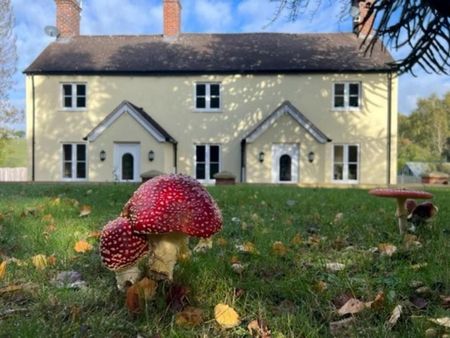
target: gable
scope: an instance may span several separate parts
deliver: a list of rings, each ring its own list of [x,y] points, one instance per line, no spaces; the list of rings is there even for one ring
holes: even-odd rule
[[[271,127],[277,121],[283,116],[288,115],[314,138],[319,144],[324,144],[332,141],[319,129],[297,109],[288,101],[286,101],[278,107],[275,111],[268,116],[259,124],[248,134],[243,139],[248,143],[252,143],[261,135]]]
[[[141,108],[136,106],[130,102],[125,100],[100,122],[84,139],[93,142],[101,135],[112,125],[121,118],[124,114],[128,114],[133,119],[160,143],[167,142],[176,143],[176,140],[172,137],[154,120]]]

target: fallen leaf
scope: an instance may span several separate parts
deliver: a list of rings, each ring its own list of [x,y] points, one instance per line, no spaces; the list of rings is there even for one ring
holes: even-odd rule
[[[350,328],[354,324],[356,320],[355,317],[350,317],[337,321],[331,322],[329,325],[331,334],[334,336],[340,335],[342,332]]]
[[[4,261],[0,264],[0,280],[1,280],[5,277],[6,273],[7,263],[8,262]]]
[[[426,299],[419,297],[411,297],[410,300],[411,303],[419,309],[424,309],[428,307],[428,301]]]
[[[271,331],[268,327],[265,320],[259,319],[250,322],[247,327],[252,337],[261,338],[272,338]]]
[[[55,255],[50,255],[52,256],[47,257],[47,261],[48,265],[56,265],[57,259]]]
[[[418,237],[415,235],[410,234],[406,234],[404,237],[404,242],[405,246],[407,249],[414,248],[418,248],[422,247],[422,244],[419,240],[418,242]]]
[[[41,220],[46,223],[53,224],[55,222],[53,216],[51,214],[47,214],[43,216]]]
[[[395,326],[399,319],[402,313],[403,308],[402,305],[397,305],[392,312],[390,317],[388,321],[388,326],[389,328],[393,328]]]
[[[434,328],[427,328],[429,329],[425,330],[425,337],[437,337],[438,335],[438,330],[437,330]]]
[[[203,311],[200,309],[193,307],[188,307],[181,312],[177,313],[175,317],[175,321],[176,325],[183,327],[194,327],[198,326],[203,323]]]
[[[245,268],[244,267],[241,263],[237,262],[238,263],[233,263],[231,266],[232,270],[236,273],[238,274],[242,274],[242,272],[243,272]]]
[[[198,243],[194,248],[193,251],[197,253],[203,253],[211,249],[212,249],[213,243],[212,237],[211,237],[204,239],[205,238],[201,238]]]
[[[378,293],[373,301],[367,302],[366,301],[366,306],[371,308],[373,309],[377,309],[381,308],[384,304],[385,298],[384,291],[383,293],[382,291]]]
[[[430,321],[441,326],[443,326],[447,328],[450,328],[450,317],[443,317],[441,318],[430,318],[429,321]]]
[[[80,240],[75,244],[74,249],[77,253],[84,253],[89,251],[93,249],[93,246],[86,241],[84,240]]]
[[[7,293],[19,291],[25,291],[30,292],[38,288],[38,285],[30,282],[29,283],[19,284],[12,284],[2,288],[0,288],[0,295]]]
[[[277,256],[284,256],[287,252],[287,248],[281,241],[277,241],[273,243],[272,248],[272,252]]]
[[[297,233],[291,240],[291,244],[295,245],[299,245],[302,244],[303,240],[302,236],[301,235]]]
[[[450,296],[445,296],[441,295],[440,297],[442,301],[442,306],[445,308],[450,308]]]
[[[188,297],[190,292],[190,288],[179,284],[174,284],[172,285],[171,285],[166,297],[166,303],[167,305],[172,311],[177,312],[181,311],[188,303],[189,305],[189,299]]]
[[[227,246],[228,242],[227,240],[222,237],[220,237],[216,239],[216,244],[221,247],[223,247]]]
[[[327,288],[328,287],[327,283],[321,280],[317,282],[313,285],[313,290],[318,293],[320,293],[324,292]]]
[[[428,266],[428,263],[424,262],[426,263],[420,263],[414,264],[410,266],[412,269],[416,271]]]
[[[307,245],[315,247],[318,247],[320,244],[321,240],[321,236],[317,234],[312,234],[314,235],[309,236],[307,241]]]
[[[331,263],[327,263],[326,265],[326,269],[329,271],[333,272],[337,272],[342,270],[345,269],[345,265],[341,263],[333,262]]]
[[[232,308],[229,306],[225,304],[218,304],[215,306],[214,313],[215,319],[221,327],[226,329],[235,327],[239,325],[240,325],[240,321],[238,313]]]
[[[82,205],[80,208],[80,212],[79,217],[85,217],[91,214],[92,210],[92,207],[89,205]]]
[[[40,254],[39,254],[32,257],[32,262],[35,267],[40,270],[42,270],[46,268],[48,264],[46,255]]]
[[[349,314],[354,314],[358,313],[362,311],[366,308],[366,304],[363,302],[357,299],[353,298],[351,298],[339,309],[337,311],[338,314],[342,316]]]
[[[151,300],[154,296],[156,292],[157,284],[156,282],[146,277],[143,278],[143,279],[128,288],[126,298],[126,305],[128,309],[131,313],[139,313],[144,308],[145,302]]]
[[[49,224],[46,228],[45,233],[49,234],[55,231],[56,231],[57,228],[56,227],[54,224]]]
[[[54,206],[58,206],[61,202],[61,198],[57,197],[58,198],[54,198],[50,201],[50,205]]]
[[[338,212],[335,216],[333,223],[336,224],[341,223],[343,219],[344,215],[341,211],[339,214]]]
[[[397,247],[394,245],[387,243],[381,243],[378,245],[378,249],[381,255],[385,255],[390,257],[397,251]]]
[[[415,290],[415,294],[416,293],[420,295],[428,295],[432,293],[432,291],[430,287],[426,286],[422,286],[418,288]]]
[[[103,232],[100,231],[93,231],[89,233],[87,238],[93,238],[97,239],[101,237],[101,233]]]
[[[239,252],[250,253],[255,253],[257,252],[255,247],[253,243],[249,242],[245,242],[245,243],[241,245],[237,245],[235,246],[237,250],[241,251]]]

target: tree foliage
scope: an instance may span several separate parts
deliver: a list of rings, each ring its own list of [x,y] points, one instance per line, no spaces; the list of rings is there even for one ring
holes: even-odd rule
[[[435,161],[433,162],[446,161],[450,156],[449,142],[450,138],[450,91],[441,99],[434,94],[428,98],[419,100],[416,108],[410,116],[406,116],[400,115],[399,120],[398,138],[399,140],[399,168],[407,161],[424,161],[426,162]]]
[[[417,65],[428,72],[441,73],[449,73],[450,63],[450,1],[446,0],[373,0],[372,5],[366,16],[362,21],[362,26],[372,14],[376,17],[373,24],[374,34],[373,39],[365,39],[364,47],[369,52],[375,47],[376,41],[381,39],[388,47],[395,49],[406,55],[395,64],[399,73],[412,72],[413,67]],[[310,6],[321,4],[323,0],[272,0],[279,3],[278,10],[276,14],[277,18],[282,12],[287,12],[290,20],[295,20]],[[340,4],[349,12],[352,0],[339,0]],[[328,1],[334,4],[336,2]]]

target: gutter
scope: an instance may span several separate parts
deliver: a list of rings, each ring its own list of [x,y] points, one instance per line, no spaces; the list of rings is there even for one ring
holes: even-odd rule
[[[388,91],[387,102],[388,106],[387,111],[387,119],[388,117],[387,126],[387,184],[390,185],[391,183],[391,176],[392,156],[391,152],[392,142],[392,72],[391,72],[387,74],[387,81]]]
[[[244,183],[246,177],[245,173],[246,169],[245,157],[246,153],[246,139],[242,139],[241,142],[241,162],[240,179],[241,183]]]
[[[178,143],[176,142],[177,141],[173,142],[173,144],[174,160],[173,158],[174,162],[174,172],[176,175],[178,170],[177,165],[177,151],[178,153],[177,147]]]
[[[31,174],[31,178],[34,183],[35,179],[35,86],[34,75],[31,76],[32,86],[32,160],[31,169],[32,173]]]

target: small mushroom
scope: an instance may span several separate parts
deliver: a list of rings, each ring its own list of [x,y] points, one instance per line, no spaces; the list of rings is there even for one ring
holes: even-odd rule
[[[189,252],[188,245],[188,236],[207,238],[220,230],[222,226],[222,216],[217,204],[203,186],[196,180],[188,176],[171,174],[158,176],[141,185],[124,207],[122,214],[130,219],[134,233],[141,235],[147,235],[151,249],[150,262],[150,271],[157,277],[172,280],[174,267],[178,257]]]
[[[103,229],[100,238],[100,251],[103,264],[109,269],[115,272],[116,276],[117,286],[122,291],[128,283],[134,284],[140,278],[140,271],[137,265],[138,260],[147,254],[149,247],[145,237],[134,234],[132,230],[131,225],[126,218],[120,217],[108,223]]]
[[[403,189],[381,188],[369,190],[369,194],[380,197],[395,198],[397,201],[397,208],[396,215],[398,219],[399,231],[402,235],[407,227],[407,222],[408,212],[406,208],[405,203],[407,199],[430,199],[433,195],[430,193],[422,191],[418,191]]]

